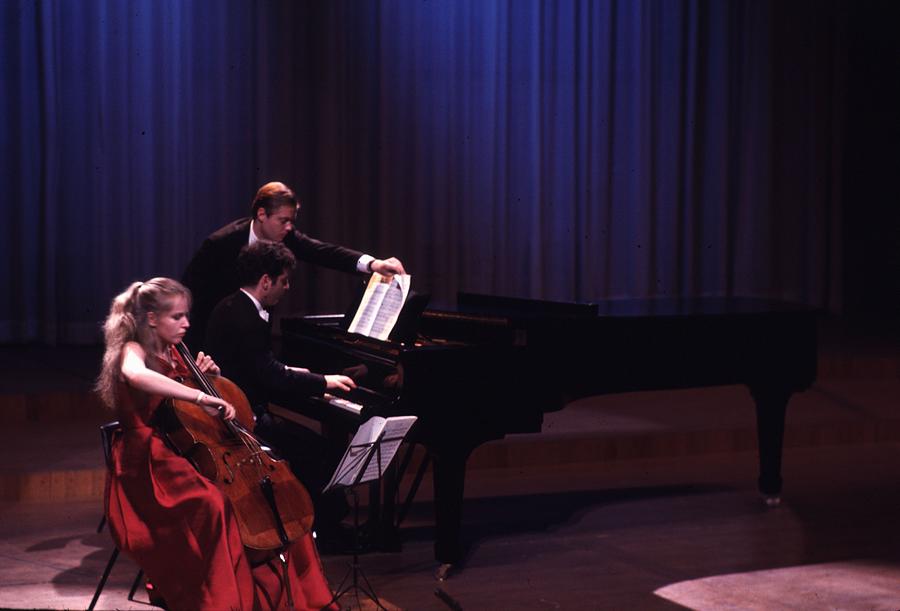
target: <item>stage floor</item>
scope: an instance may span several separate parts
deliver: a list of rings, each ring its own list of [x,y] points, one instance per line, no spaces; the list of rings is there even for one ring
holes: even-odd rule
[[[361,564],[369,582],[390,609],[447,610],[452,600],[461,609],[801,609],[900,609],[900,485],[900,448],[895,443],[875,446],[838,446],[789,450],[785,456],[788,488],[781,507],[765,509],[754,489],[755,456],[751,453],[626,461],[605,468],[594,465],[525,468],[511,474],[487,469],[477,471],[472,482],[503,494],[470,499],[466,506],[465,523],[469,554],[464,568],[442,583],[434,580],[428,504],[416,506],[401,552],[362,555]],[[69,503],[4,503],[0,509],[0,607],[18,609],[46,608],[55,609],[86,608],[111,549],[108,533],[95,533],[100,511],[97,502],[80,501]],[[126,594],[137,567],[121,556],[99,603],[101,609],[147,609],[147,604],[127,602]],[[326,575],[335,587],[347,569],[349,556],[323,556]]]

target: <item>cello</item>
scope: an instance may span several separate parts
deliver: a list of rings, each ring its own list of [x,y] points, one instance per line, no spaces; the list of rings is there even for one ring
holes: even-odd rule
[[[231,502],[245,547],[261,552],[260,557],[271,557],[281,553],[289,543],[309,532],[313,522],[313,506],[308,492],[292,473],[286,461],[274,458],[251,432],[254,417],[248,401],[242,390],[228,379],[220,376],[210,379],[200,371],[184,342],[176,345],[177,352],[190,371],[193,379],[181,382],[207,394],[224,399],[236,408],[236,417],[229,421],[210,415],[193,403],[180,400],[168,400],[168,409],[158,410],[156,424],[178,453],[189,460],[201,474],[214,483]]]

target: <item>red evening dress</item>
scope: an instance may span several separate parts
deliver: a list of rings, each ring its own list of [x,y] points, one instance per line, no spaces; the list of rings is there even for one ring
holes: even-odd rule
[[[118,390],[117,415],[123,431],[112,440],[111,465],[107,479],[105,509],[114,543],[142,568],[170,610],[253,609],[287,609],[280,564],[272,563],[251,567],[244,550],[237,522],[228,499],[186,460],[173,452],[150,424],[151,417],[162,400],[121,383]],[[292,597],[295,609],[319,609],[331,602],[332,594],[325,579],[312,537],[308,534],[292,544],[287,552]],[[185,366],[173,348],[173,366],[160,359],[156,369],[173,378],[190,376]]]

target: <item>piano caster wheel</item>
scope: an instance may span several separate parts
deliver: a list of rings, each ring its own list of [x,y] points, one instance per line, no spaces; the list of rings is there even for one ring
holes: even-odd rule
[[[442,582],[447,580],[456,567],[452,564],[446,563],[441,563],[434,573],[435,580]]]
[[[763,495],[763,501],[767,508],[775,508],[781,505],[781,499],[780,495]]]

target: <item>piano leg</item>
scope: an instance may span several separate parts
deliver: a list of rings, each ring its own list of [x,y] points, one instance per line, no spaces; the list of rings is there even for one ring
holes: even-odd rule
[[[456,448],[445,448],[437,452],[432,452],[435,513],[435,557],[439,563],[457,565],[462,559],[462,548],[460,538],[466,462],[471,450]]]
[[[758,483],[759,490],[766,498],[770,505],[777,504],[782,488],[781,466],[786,407],[793,391],[773,386],[752,385],[750,391],[756,405],[759,460],[760,472]]]

